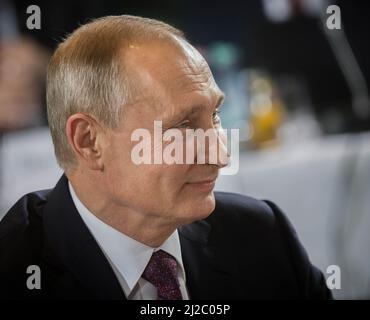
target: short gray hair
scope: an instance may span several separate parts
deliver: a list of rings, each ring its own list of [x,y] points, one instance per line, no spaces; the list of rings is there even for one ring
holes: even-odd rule
[[[108,127],[113,128],[118,125],[122,115],[123,106],[130,100],[133,93],[129,75],[126,71],[122,56],[126,47],[133,42],[157,39],[169,38],[173,36],[184,38],[183,32],[163,22],[152,19],[126,15],[99,18],[80,27],[65,39],[58,47],[51,58],[47,73],[47,115],[56,157],[59,165],[65,170],[77,162],[69,145],[65,129],[68,118],[75,113],[81,112],[91,115]]]

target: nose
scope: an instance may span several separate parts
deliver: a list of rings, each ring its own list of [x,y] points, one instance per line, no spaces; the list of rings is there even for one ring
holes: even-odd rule
[[[205,131],[199,129],[195,131],[196,149],[196,164],[207,164],[216,165],[220,169],[227,166],[229,163],[230,154],[228,153],[227,146],[227,136],[226,131],[221,128],[210,128]]]
[[[216,130],[217,138],[218,155],[217,158],[217,165],[220,169],[227,166],[229,163],[230,159],[230,155],[227,148],[227,136],[226,132],[227,131],[222,128]]]

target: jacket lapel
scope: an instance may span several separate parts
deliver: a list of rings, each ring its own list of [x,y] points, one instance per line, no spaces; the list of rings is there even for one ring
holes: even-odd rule
[[[47,239],[48,247],[45,252],[45,257],[58,255],[56,261],[69,270],[74,276],[88,291],[91,296],[101,299],[125,299],[125,296],[115,275],[108,261],[78,213],[74,205],[68,189],[68,179],[63,175],[49,196],[48,201],[44,209],[44,218],[45,236]]]
[[[179,229],[180,239],[182,254],[186,276],[186,282],[190,295],[190,299],[234,299],[239,296],[239,289],[235,280],[238,276],[237,265],[234,260],[234,255],[230,248],[224,248],[222,242],[218,244],[218,231],[206,220],[202,220],[189,225],[183,226]]]

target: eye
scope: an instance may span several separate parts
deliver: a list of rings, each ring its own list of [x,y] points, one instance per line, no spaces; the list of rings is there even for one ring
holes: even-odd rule
[[[186,120],[188,121],[185,121],[181,123],[177,126],[176,127],[181,129],[182,128],[188,128],[190,125],[190,121]]]
[[[219,116],[219,114],[222,112],[218,109],[217,109],[213,112],[212,116],[212,120],[213,118],[214,123],[219,123],[221,120]]]

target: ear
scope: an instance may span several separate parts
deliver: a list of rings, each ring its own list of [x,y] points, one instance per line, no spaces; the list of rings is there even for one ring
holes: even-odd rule
[[[77,113],[69,117],[66,124],[66,133],[68,142],[76,157],[79,163],[84,163],[89,169],[102,171],[104,168],[102,157],[102,150],[100,142],[101,135],[103,135],[102,128],[96,120],[87,114]]]

